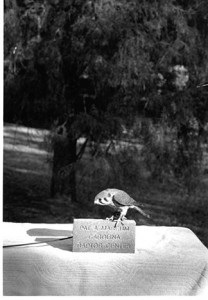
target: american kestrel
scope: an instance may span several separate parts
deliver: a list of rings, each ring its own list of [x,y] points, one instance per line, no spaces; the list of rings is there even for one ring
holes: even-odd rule
[[[126,215],[129,208],[134,209],[141,213],[144,217],[150,218],[150,216],[143,211],[139,206],[142,206],[142,203],[138,203],[125,192],[121,190],[117,189],[109,189],[111,188],[104,190],[96,195],[94,200],[94,204],[96,204],[104,206],[108,206],[120,213],[120,215],[117,221],[122,221],[124,220]],[[114,220],[114,215],[110,218],[107,219],[109,220]]]

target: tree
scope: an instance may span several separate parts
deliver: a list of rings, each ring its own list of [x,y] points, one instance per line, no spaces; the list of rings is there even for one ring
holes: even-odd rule
[[[204,67],[207,56],[204,38],[206,32],[204,23],[203,30],[199,26],[199,20],[206,18],[206,13],[197,5],[197,1],[188,2],[160,0],[155,1],[117,0],[112,1],[66,0],[30,1],[23,0],[18,2],[20,35],[17,42],[13,40],[12,45],[18,44],[15,59],[15,74],[9,78],[5,85],[5,117],[14,120],[19,120],[27,125],[47,127],[58,119],[58,126],[54,140],[54,164],[51,191],[53,196],[57,192],[71,195],[74,200],[76,196],[76,184],[75,175],[76,163],[89,140],[98,141],[103,141],[121,133],[121,121],[130,126],[138,114],[165,120],[178,132],[178,141],[180,140],[185,114],[188,124],[193,116],[201,120],[201,113],[206,105],[204,100],[195,101],[196,94],[203,100],[204,92],[197,94],[196,87],[201,81],[206,79],[207,73]],[[174,80],[176,66],[184,66],[188,71],[189,81]],[[87,138],[79,154],[76,150],[77,140],[81,135]],[[59,180],[60,174],[66,174]],[[184,136],[182,144],[186,144]],[[22,107],[18,111],[15,107]],[[206,119],[204,115],[202,125]]]
[[[56,192],[69,193],[75,200],[75,162],[81,156],[76,154],[76,141],[82,135],[92,139],[109,137],[109,132],[115,131],[115,125],[114,118],[107,112],[105,100],[114,93],[114,88],[107,85],[107,78],[110,68],[107,62],[98,54],[104,50],[99,48],[99,42],[107,38],[100,36],[99,28],[96,23],[93,5],[88,1],[53,1],[49,1],[44,9],[45,13],[40,17],[41,29],[37,32],[33,26],[27,26],[37,19],[39,8],[31,0],[28,6],[24,7],[20,19],[20,25],[22,29],[21,46],[22,55],[13,80],[9,80],[5,95],[9,94],[6,109],[10,108],[9,102],[14,103],[14,97],[11,92],[11,86],[15,85],[19,92],[15,96],[16,103],[21,104],[21,109],[15,117],[21,120],[24,124],[30,125],[46,126],[58,118],[63,121],[67,132],[67,136],[56,135],[57,139],[54,139],[54,163],[51,192],[53,196]],[[70,180],[68,184],[59,184],[59,181],[63,182],[63,175],[61,181],[56,178],[65,172],[66,166],[68,171],[65,179]],[[106,55],[110,57],[113,49]],[[6,116],[10,114],[11,108],[9,112],[5,111]],[[36,38],[38,33],[41,38]],[[87,37],[83,38],[85,33]],[[101,84],[99,82],[102,76]]]

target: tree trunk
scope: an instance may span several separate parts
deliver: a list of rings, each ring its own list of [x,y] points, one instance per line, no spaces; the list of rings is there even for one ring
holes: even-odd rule
[[[55,139],[54,143],[53,166],[51,184],[51,197],[60,196],[65,196],[70,197],[72,202],[76,202],[76,174],[75,170],[76,156],[76,139],[71,139],[67,136],[64,137],[60,136]]]

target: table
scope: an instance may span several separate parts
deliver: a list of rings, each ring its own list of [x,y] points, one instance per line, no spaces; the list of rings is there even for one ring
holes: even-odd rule
[[[73,224],[47,224],[13,223],[3,223],[4,245],[10,245],[35,242],[43,242],[43,243],[14,247],[3,248],[3,294],[11,296],[37,296],[49,295],[62,296],[66,295],[77,296],[141,296],[150,295],[154,296],[161,295],[208,295],[208,250],[200,241],[192,231],[187,228],[177,227],[136,226],[136,249],[134,254],[120,253],[84,253],[72,252],[72,239],[58,240],[57,239],[71,236],[73,232]]]

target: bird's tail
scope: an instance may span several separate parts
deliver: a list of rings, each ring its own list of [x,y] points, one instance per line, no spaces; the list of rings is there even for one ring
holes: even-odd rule
[[[137,210],[139,212],[144,216],[148,218],[150,218],[150,215],[146,214],[142,209],[137,206],[133,206],[133,208]]]

